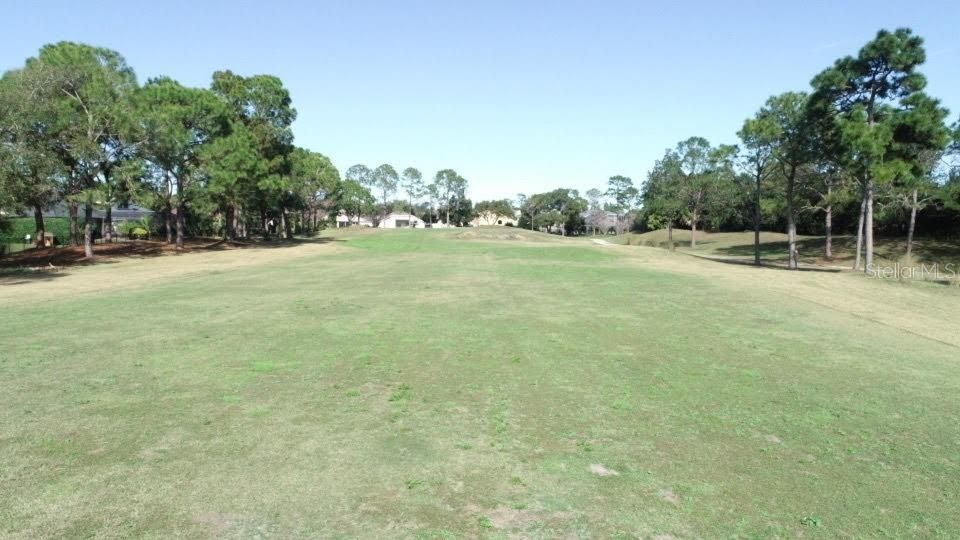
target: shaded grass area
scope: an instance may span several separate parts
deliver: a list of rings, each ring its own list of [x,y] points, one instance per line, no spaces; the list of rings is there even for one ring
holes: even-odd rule
[[[0,258],[0,271],[7,270],[53,267],[65,267],[92,264],[98,262],[112,262],[119,260],[161,256],[178,254],[175,244],[149,240],[124,240],[111,243],[99,243],[92,245],[95,260],[86,259],[84,247],[71,245],[48,248],[35,247],[18,250]],[[264,241],[231,241],[213,238],[193,238],[185,240],[181,253],[200,252],[209,252],[252,247],[264,248],[291,247],[303,242],[324,243],[332,240],[329,236],[287,241],[282,240]]]
[[[706,233],[698,231],[696,248],[690,248],[690,230],[674,230],[674,241],[677,249],[705,255],[747,259],[752,260],[754,252],[754,233],[750,231],[730,233]],[[833,259],[825,259],[825,236],[799,236],[797,244],[801,262],[818,265],[852,266],[856,251],[856,236],[841,235],[833,237]],[[951,264],[960,271],[960,241],[919,238],[914,241],[913,258],[914,264]],[[783,262],[787,260],[788,244],[786,235],[781,233],[761,232],[760,248],[761,258],[768,261]],[[878,262],[892,263],[904,260],[906,251],[906,238],[876,238],[875,243],[875,256]],[[667,248],[667,237],[665,229],[641,234],[630,234],[607,239],[615,243]]]
[[[957,347],[789,299],[776,291],[728,280],[655,267],[659,251],[638,259],[631,251],[566,242],[457,237],[455,231],[384,231],[336,234],[345,250],[150,283],[142,287],[36,305],[20,300],[0,312],[0,475],[0,534],[28,536],[255,536],[470,537],[483,536],[712,537],[723,536],[954,536],[960,529],[960,376],[956,370]],[[930,297],[928,308],[956,314],[960,298],[950,290]],[[58,320],[58,340],[39,339],[33,330]],[[876,295],[892,301],[910,292],[876,283]],[[123,277],[123,263],[99,270]]]

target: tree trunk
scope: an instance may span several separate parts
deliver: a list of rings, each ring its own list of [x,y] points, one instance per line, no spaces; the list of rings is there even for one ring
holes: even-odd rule
[[[164,173],[166,182],[166,189],[167,189],[165,205],[166,205],[165,227],[166,235],[166,243],[170,245],[173,241],[172,230],[173,230],[171,221],[173,214],[172,200],[173,192],[173,183],[169,171]]]
[[[794,270],[798,269],[798,263],[796,243],[796,227],[794,211],[794,196],[795,176],[796,172],[794,168],[791,172],[787,182],[786,196],[786,200],[788,244],[788,268]]]
[[[792,205],[788,202],[788,237],[789,251],[788,268],[794,270],[798,269],[798,260],[796,244],[796,225],[792,209]]]
[[[69,203],[68,207],[70,226],[70,243],[76,246],[80,246],[80,238],[78,216],[78,206],[74,203]]]
[[[673,238],[673,223],[671,219],[667,225],[668,247],[670,251],[674,251],[675,248]]]
[[[691,232],[690,247],[695,249],[696,245],[696,228],[697,220],[698,216],[696,212],[694,212],[692,217],[691,224]]]
[[[853,266],[853,270],[859,270],[861,266],[861,260],[863,241],[863,233],[866,209],[866,195],[864,191],[861,201],[861,205],[858,223],[856,246],[856,250],[855,261]]]
[[[832,204],[828,203],[825,209],[825,231],[826,235],[825,244],[825,258],[828,260],[832,260],[833,256],[832,251]],[[832,200],[832,183],[828,183],[827,188],[827,193],[828,201]]]
[[[166,243],[171,244],[173,240],[172,233],[172,224],[171,224],[173,209],[168,199],[166,204],[165,213],[165,221]]]
[[[874,185],[872,179],[867,186],[866,213],[864,226],[865,242],[865,272],[869,272],[873,269],[874,249],[873,235],[874,211]]]
[[[912,201],[909,225],[908,226],[908,231],[906,253],[906,257],[908,264],[912,264],[912,248],[917,212],[918,202],[918,192],[915,188],[912,193]]]
[[[183,186],[182,180],[178,177],[177,180],[177,192],[178,196],[177,200],[176,223],[176,250],[180,252],[183,248],[183,243],[185,228],[185,204]]]
[[[175,223],[176,227],[175,245],[175,249],[180,252],[183,248],[183,244],[185,229],[185,205],[182,203],[178,203],[176,210],[176,219]]]
[[[755,265],[760,265],[760,237],[761,215],[760,203],[761,201],[761,175],[758,173],[756,177],[756,182],[754,198],[754,253]]]
[[[232,205],[227,205],[225,215],[225,240],[231,240],[235,238],[236,230],[236,221],[235,210]]]
[[[38,205],[34,207],[35,230],[36,236],[35,241],[40,243],[41,248],[44,244],[45,226],[41,207]]]
[[[287,213],[284,207],[281,206],[280,211],[281,228],[283,232],[283,237],[286,239],[292,239],[291,223],[287,216]]]
[[[91,205],[87,204],[84,210],[85,214],[84,235],[84,252],[86,258],[93,258],[94,254],[92,245],[93,245],[92,217],[93,211]]]
[[[102,225],[102,230],[105,243],[112,243],[113,236],[112,232],[112,206],[108,206],[105,211],[103,224]]]

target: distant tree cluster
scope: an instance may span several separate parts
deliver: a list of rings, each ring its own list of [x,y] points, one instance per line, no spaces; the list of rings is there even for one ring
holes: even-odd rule
[[[27,60],[24,67],[5,73],[0,81],[0,180],[3,194],[0,207],[8,211],[33,210],[39,234],[44,230],[42,211],[60,202],[68,208],[71,223],[70,242],[85,245],[87,256],[92,256],[93,235],[91,215],[95,208],[105,212],[101,234],[106,242],[113,240],[112,208],[132,201],[155,209],[161,235],[181,248],[185,236],[220,234],[227,238],[246,237],[256,233],[288,238],[295,233],[318,229],[321,215],[343,203],[343,188],[338,171],[324,155],[294,146],[291,126],[297,115],[288,92],[279,79],[268,75],[245,77],[226,71],[215,72],[209,89],[188,88],[167,77],[154,78],[139,86],[135,73],[118,52],[79,43],[63,42],[43,47],[37,56]]]
[[[788,92],[771,98],[739,130],[740,146],[711,146],[705,139],[693,136],[667,151],[650,172],[640,197],[639,227],[672,229],[677,224],[691,228],[693,245],[698,226],[735,229],[748,224],[755,230],[755,261],[759,263],[759,229],[780,227],[788,232],[789,268],[798,268],[797,238],[799,223],[807,231],[826,234],[825,258],[832,258],[832,236],[837,220],[857,235],[857,251],[854,268],[868,268],[873,262],[873,239],[876,231],[907,235],[906,256],[910,256],[919,213],[925,209],[936,210],[930,231],[957,234],[960,223],[960,176],[949,152],[957,150],[957,125],[947,126],[948,111],[935,99],[923,92],[927,82],[918,69],[925,59],[922,39],[907,29],[880,32],[855,55],[842,58],[813,78],[810,92]]]
[[[549,192],[534,194],[527,196],[522,194],[518,196],[521,214],[519,223],[521,227],[560,234],[565,236],[583,234],[586,230],[586,222],[583,215],[587,209],[587,202],[576,189],[559,188]]]
[[[431,202],[430,221],[464,224],[472,218],[472,206],[466,197],[467,181],[451,169],[440,170],[427,186],[418,170],[411,167],[399,173],[387,163],[372,170],[358,164],[347,171],[344,178],[325,155],[296,146],[291,127],[297,115],[288,91],[279,78],[268,75],[241,76],[230,71],[215,72],[209,88],[188,88],[167,77],[152,78],[140,86],[133,70],[118,52],[79,43],[64,42],[45,46],[22,67],[5,73],[0,81],[0,209],[8,216],[32,211],[39,238],[45,229],[43,212],[57,205],[66,206],[71,224],[68,242],[85,246],[87,257],[92,256],[95,236],[113,241],[112,209],[134,202],[156,211],[155,232],[180,249],[186,236],[217,235],[230,239],[258,236],[284,238],[316,232],[338,213],[372,215],[376,221],[397,205],[389,200],[399,189],[404,192],[409,212],[427,196]],[[103,213],[102,225],[95,231],[94,209]]]
[[[428,223],[443,223],[447,225],[466,226],[474,216],[473,204],[466,196],[468,181],[452,169],[444,169],[437,172],[431,183],[425,183],[421,172],[413,167],[407,167],[400,176],[392,165],[383,164],[372,170],[364,164],[356,164],[347,169],[344,180],[350,183],[356,192],[363,189],[380,197],[370,196],[363,204],[359,204],[352,208],[355,216],[370,214],[373,218],[373,226],[377,226],[381,220],[393,211],[402,210],[418,216]],[[398,202],[390,199],[397,194],[399,189],[406,198]]]

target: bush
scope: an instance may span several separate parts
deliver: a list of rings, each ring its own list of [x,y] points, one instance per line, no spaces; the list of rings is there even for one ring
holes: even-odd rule
[[[23,217],[19,218],[12,218],[0,219],[0,244],[17,244],[23,242],[25,235],[30,234],[32,242],[36,240],[35,221],[33,217]],[[61,217],[50,217],[43,219],[46,232],[54,234],[56,244],[66,244],[69,240],[70,222],[69,218]]]
[[[146,239],[150,236],[151,222],[150,218],[144,218],[134,221],[127,221],[120,224],[117,227],[120,233],[125,237],[138,240]]]

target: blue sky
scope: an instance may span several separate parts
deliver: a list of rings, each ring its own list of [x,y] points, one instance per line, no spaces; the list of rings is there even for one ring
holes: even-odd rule
[[[716,143],[734,143],[737,129],[772,93],[806,89],[812,76],[840,56],[853,53],[879,29],[909,26],[927,40],[929,91],[950,107],[952,120],[960,114],[960,2],[845,1],[799,2],[481,1],[236,1],[68,2],[14,0],[3,5],[4,32],[0,34],[0,69],[17,67],[45,43],[72,39],[120,50],[142,80],[164,74],[192,86],[208,86],[212,71],[228,68],[245,75],[264,73],[279,75],[290,90],[299,113],[294,129],[298,144],[327,154],[342,171],[354,163],[417,166],[428,177],[441,168],[454,168],[470,181],[470,195],[476,200],[543,191],[561,186],[582,189],[603,186],[610,175],[625,174],[640,182],[664,149],[689,136],[701,135]]]

